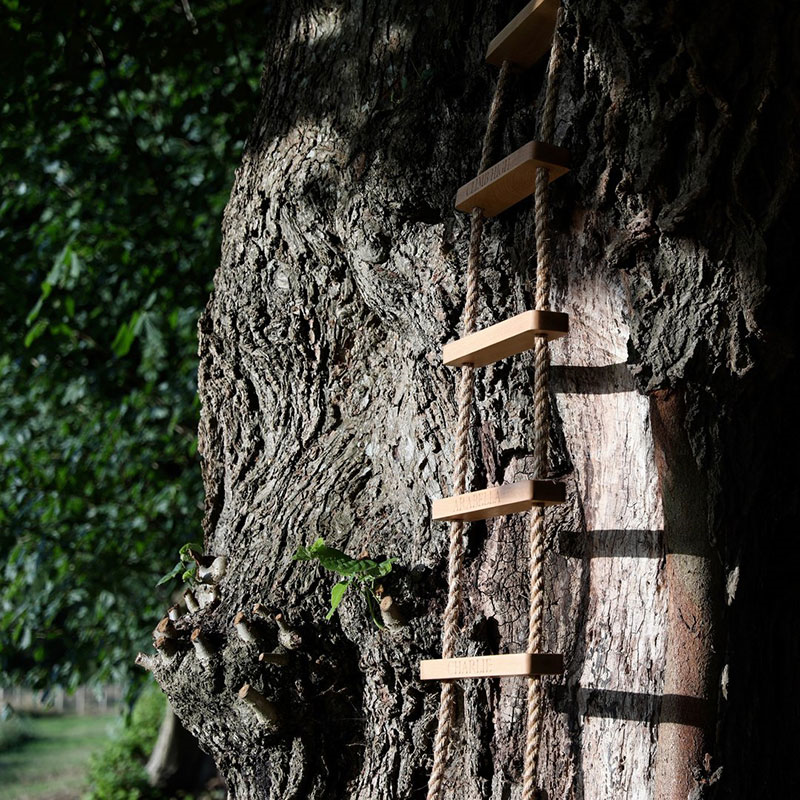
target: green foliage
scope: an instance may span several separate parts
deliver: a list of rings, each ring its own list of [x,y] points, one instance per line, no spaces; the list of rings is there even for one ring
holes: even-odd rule
[[[161,793],[149,786],[145,765],[155,743],[166,706],[165,698],[154,684],[149,684],[136,703],[130,717],[118,731],[103,751],[91,758],[89,770],[89,784],[91,789],[83,800],[155,800],[162,797]]]
[[[202,544],[194,543],[187,543],[182,546],[179,551],[179,561],[168,573],[161,577],[155,586],[160,586],[170,581],[182,573],[181,580],[185,583],[191,585],[195,584],[197,572],[197,555],[202,553],[203,548]]]
[[[0,709],[0,753],[18,746],[32,737],[30,722],[27,717],[15,712],[5,713],[5,709]]]
[[[136,650],[145,646],[152,621],[168,601],[167,588],[151,588],[181,543],[196,538],[202,516],[202,487],[196,452],[196,326],[219,255],[221,214],[256,105],[265,5],[254,0],[220,0],[192,5],[193,19],[173,0],[65,0],[55,6],[6,0],[0,7],[0,110],[4,122],[0,142],[0,248],[3,263],[0,284],[0,656],[0,682],[24,681],[33,687],[126,679]]]
[[[377,627],[383,629],[375,609],[377,598],[375,591],[375,581],[389,574],[396,559],[391,558],[378,562],[365,558],[354,559],[338,549],[327,546],[322,538],[318,538],[310,547],[298,547],[292,558],[296,561],[316,561],[324,568],[340,576],[344,579],[333,585],[331,592],[330,609],[326,616],[327,621],[332,618],[349,588],[353,586],[364,596],[370,616]]]

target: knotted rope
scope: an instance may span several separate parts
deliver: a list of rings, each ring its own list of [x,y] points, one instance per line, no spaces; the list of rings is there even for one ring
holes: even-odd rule
[[[548,468],[549,404],[549,351],[547,338],[542,336],[535,339],[534,414],[534,477],[546,478]],[[530,520],[530,595],[528,653],[540,652],[542,644],[543,591],[543,557],[545,530],[544,506],[536,505],[532,508]],[[549,237],[549,170],[540,167],[536,173],[535,198],[535,227],[537,256],[535,306],[539,310],[550,310],[550,287],[551,257]],[[522,800],[535,800],[537,794],[536,779],[540,749],[542,712],[541,703],[541,677],[529,677],[527,701],[527,721]],[[541,141],[551,142],[553,137],[557,96],[557,78],[561,57],[561,42],[558,34],[561,12],[559,8],[548,68],[546,92],[541,129]]]
[[[463,520],[451,521],[449,541],[448,595],[443,622],[442,658],[453,658],[458,635],[458,620],[462,594],[463,543]],[[440,797],[450,749],[451,733],[455,716],[456,689],[452,682],[443,682],[441,691],[438,723],[433,750],[433,764],[428,787],[428,800],[436,800]],[[474,391],[474,366],[465,364],[461,369],[457,399],[458,407],[458,421],[454,457],[453,491],[455,495],[464,493],[466,485],[471,409]],[[464,336],[474,333],[476,327],[478,292],[478,276],[482,235],[485,219],[482,209],[474,208],[471,215],[471,229],[467,273],[466,295],[463,316]],[[495,89],[483,141],[480,172],[488,168],[509,71],[509,62],[503,62]]]

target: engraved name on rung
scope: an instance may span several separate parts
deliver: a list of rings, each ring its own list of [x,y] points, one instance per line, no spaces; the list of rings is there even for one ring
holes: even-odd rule
[[[425,680],[447,680],[463,678],[500,677],[559,674],[564,671],[563,655],[544,653],[519,653],[498,655],[443,659],[424,660],[420,662],[420,679]]]
[[[550,505],[564,502],[566,495],[565,485],[559,482],[542,480],[527,480],[439,499],[433,501],[433,520],[480,520],[528,510],[534,505]]]
[[[568,150],[545,143],[532,141],[526,144],[489,168],[461,187],[457,192],[456,205],[457,210],[469,212],[477,207],[481,208],[487,217],[495,216],[533,193],[535,188],[536,169],[542,167],[549,169],[549,180],[553,181],[568,171],[569,155]]]

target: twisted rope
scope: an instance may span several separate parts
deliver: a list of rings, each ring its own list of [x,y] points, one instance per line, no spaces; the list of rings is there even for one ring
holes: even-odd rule
[[[543,557],[545,530],[544,507],[534,506],[531,513],[530,548],[530,595],[528,653],[535,653],[541,651],[544,589],[543,582]],[[546,477],[548,467],[549,401],[549,349],[546,337],[538,337],[535,342],[534,409],[535,413],[534,472],[536,478]],[[537,257],[535,307],[539,310],[550,310],[550,289],[551,257],[549,235],[549,170],[540,167],[536,173],[535,197],[536,243]],[[535,800],[537,793],[536,779],[540,751],[542,714],[541,691],[541,677],[535,676],[529,678],[527,700],[527,720],[522,800]],[[559,8],[549,62],[545,102],[542,116],[541,141],[550,142],[553,137],[557,96],[557,76],[561,59],[561,42],[558,32],[561,19],[561,8]]]
[[[451,521],[449,538],[448,595],[443,622],[442,658],[453,658],[458,636],[459,611],[462,597],[463,545],[463,520]],[[428,800],[440,799],[450,749],[451,735],[455,719],[456,689],[453,682],[443,682],[441,692],[437,730],[433,750],[433,764],[428,787]],[[474,391],[474,366],[465,364],[461,369],[457,398],[458,414],[454,459],[453,491],[455,495],[464,493],[466,486],[471,409]],[[480,263],[480,250],[485,219],[482,209],[476,208],[471,213],[471,227],[463,324],[464,336],[473,333],[476,326],[478,297],[478,275]],[[485,170],[489,165],[509,71],[509,62],[504,62],[500,70],[491,105],[482,147],[480,171]]]

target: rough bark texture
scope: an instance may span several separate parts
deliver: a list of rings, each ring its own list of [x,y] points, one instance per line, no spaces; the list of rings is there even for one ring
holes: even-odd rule
[[[574,170],[551,187],[556,255],[553,307],[571,313],[572,335],[553,346],[553,474],[569,482],[569,503],[552,512],[546,564],[546,648],[566,654],[567,675],[547,681],[541,782],[551,798],[761,797],[796,789],[789,722],[774,722],[777,709],[797,720],[795,604],[781,545],[797,513],[796,468],[782,464],[798,439],[787,382],[795,376],[797,142],[798,6],[773,0],[758,4],[574,0],[564,4],[565,51],[555,143],[571,149]],[[456,375],[440,364],[440,346],[458,334],[469,220],[451,209],[455,189],[475,174],[494,73],[482,63],[486,43],[517,9],[517,3],[366,1],[357,3],[277,3],[268,39],[262,105],[226,211],[224,247],[214,293],[200,326],[201,447],[207,493],[206,551],[230,557],[219,605],[177,623],[182,639],[198,624],[217,653],[204,665],[187,645],[156,673],[180,718],[214,757],[235,798],[423,798],[439,689],[416,680],[418,659],[437,655],[445,594],[447,526],[430,522],[430,499],[450,492]],[[520,515],[471,525],[468,534],[462,654],[524,650],[527,621],[527,525]],[[465,682],[447,797],[504,800],[520,796],[525,686],[512,680]],[[478,371],[471,487],[530,477],[532,441],[531,358],[529,354]],[[319,536],[347,551],[398,558],[387,587],[409,621],[402,633],[377,632],[357,597],[347,597],[334,621],[323,621],[332,578],[291,560],[293,549]],[[480,323],[485,326],[531,306],[532,206],[527,201],[486,226]],[[288,666],[258,664],[257,651],[276,646],[277,627],[262,623],[260,647],[237,639],[231,618],[256,602],[284,615],[304,638]],[[512,78],[499,157],[532,138],[544,72],[542,65]],[[273,703],[282,722],[275,733],[235,693],[246,681]]]

